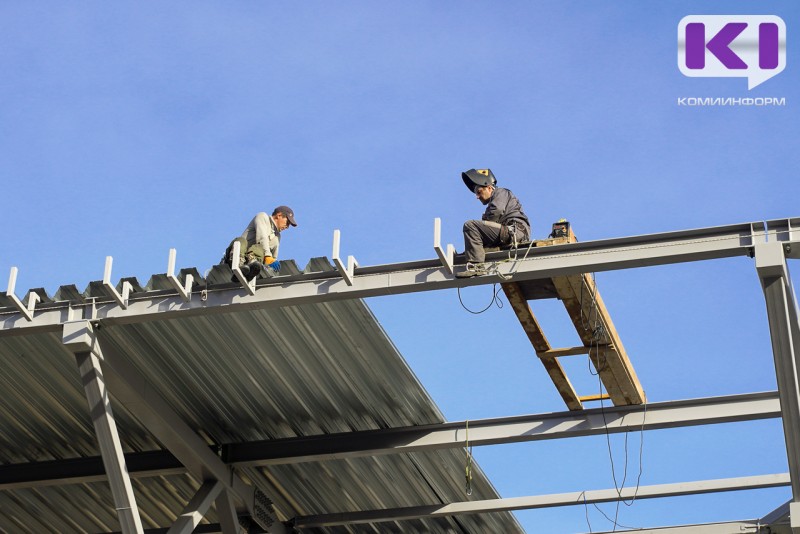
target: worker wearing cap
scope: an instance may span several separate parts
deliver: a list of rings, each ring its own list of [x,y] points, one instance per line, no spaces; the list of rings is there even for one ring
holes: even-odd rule
[[[530,225],[519,201],[509,189],[495,187],[497,182],[490,169],[471,169],[462,173],[462,179],[467,187],[486,208],[481,220],[468,220],[463,227],[467,265],[465,270],[456,273],[457,278],[468,278],[486,273],[485,256],[485,247],[502,247],[513,246],[530,238]]]
[[[255,278],[261,270],[261,265],[264,264],[276,272],[281,268],[277,259],[281,232],[285,230],[290,226],[297,226],[292,209],[287,206],[283,205],[275,208],[270,217],[264,212],[258,213],[250,222],[240,237],[233,240],[226,251],[224,261],[230,265],[232,261],[233,242],[240,242],[240,267],[243,274],[249,279]]]

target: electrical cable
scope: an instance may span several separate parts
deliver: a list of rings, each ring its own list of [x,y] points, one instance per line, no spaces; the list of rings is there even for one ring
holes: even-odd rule
[[[469,442],[469,422],[467,419],[465,427],[465,451],[466,455],[465,468],[465,489],[467,497],[472,495],[472,446]]]
[[[601,412],[603,419],[612,477],[618,497],[616,504],[615,516],[612,521],[596,504],[594,506],[614,525],[613,532],[619,526],[626,528],[633,528],[619,524],[618,519],[620,501],[627,506],[632,506],[638,495],[643,468],[643,443],[644,427],[646,422],[647,402],[645,397],[643,419],[640,432],[639,471],[633,497],[628,501],[621,496],[627,480],[628,462],[628,432],[625,433],[624,444],[625,461],[623,469],[622,484],[617,481],[610,436],[603,398],[603,385],[601,377],[601,371],[605,370],[608,360],[605,353],[605,346],[601,358],[600,347],[600,339],[605,336],[605,327],[600,321],[596,297],[597,287],[595,273],[591,273],[593,285],[591,304],[592,308],[585,320],[583,310],[583,282],[581,286],[580,300],[582,328],[592,332],[592,338],[590,344],[590,355],[593,348],[597,363],[603,362],[603,366],[597,366],[597,373],[591,371],[591,357],[589,363],[589,371],[591,375],[598,377]],[[594,325],[592,325],[592,310],[594,314]]]
[[[595,508],[610,522],[614,524],[616,529],[616,526],[627,529],[632,530],[644,530],[643,527],[632,527],[621,524],[610,518],[596,503],[592,503]]]
[[[492,291],[493,295],[491,300],[487,306],[481,310],[477,311],[472,310],[467,307],[464,303],[462,299],[460,291],[460,287],[457,288],[458,298],[461,305],[465,310],[472,314],[476,315],[481,314],[489,310],[494,303],[499,309],[502,309],[504,304],[498,297],[499,293],[502,288],[498,288],[496,283],[494,283]]]
[[[585,490],[581,492],[581,496],[583,497],[583,501],[585,513],[586,522],[589,529],[589,533],[591,534],[593,532],[592,529],[589,517],[589,511],[588,506],[586,502]]]

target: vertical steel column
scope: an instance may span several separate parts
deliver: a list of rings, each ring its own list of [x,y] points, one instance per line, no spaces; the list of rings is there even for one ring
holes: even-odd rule
[[[756,269],[761,282],[765,297],[782,413],[782,419],[786,443],[793,498],[790,504],[791,525],[793,533],[800,533],[800,382],[797,377],[800,367],[800,324],[798,320],[797,306],[785,257],[784,246],[779,240],[756,244],[755,249]]]
[[[133,492],[109,399],[100,363],[103,356],[89,320],[64,323],[62,343],[75,354],[88,401],[90,413],[98,440],[104,466],[111,488],[122,531],[125,534],[134,533],[139,534],[143,533],[143,528]]]

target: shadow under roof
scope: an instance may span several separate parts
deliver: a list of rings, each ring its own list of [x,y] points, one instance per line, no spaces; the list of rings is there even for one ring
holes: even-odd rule
[[[101,345],[129,360],[170,407],[210,446],[445,422],[442,414],[363,301],[356,299],[269,309],[259,309],[152,320],[128,324],[102,323],[96,332]],[[465,495],[465,453],[462,448],[236,469],[245,480],[271,497],[280,520],[301,516],[499,498],[498,494],[480,468],[474,464],[472,494]],[[0,468],[27,463],[98,457],[100,453],[74,356],[62,343],[60,332],[39,330],[0,338],[0,390]],[[120,530],[109,485],[104,481],[66,483],[0,490],[0,531],[27,532],[110,532]],[[180,468],[153,476],[133,476],[134,492],[145,528],[168,528],[202,482]],[[519,532],[523,530],[511,513],[499,512],[303,530],[314,532]],[[112,406],[125,453],[136,453],[164,449],[110,387]],[[45,302],[82,296],[66,286]],[[212,506],[204,522],[217,522]],[[134,284],[141,292],[156,290]]]

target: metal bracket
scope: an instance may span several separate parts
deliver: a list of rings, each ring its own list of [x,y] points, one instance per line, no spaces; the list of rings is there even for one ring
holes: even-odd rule
[[[797,533],[800,528],[800,502],[789,502],[790,527],[793,533]]]
[[[254,277],[252,280],[248,281],[242,272],[239,265],[241,252],[241,245],[239,241],[234,241],[232,251],[231,267],[235,276],[251,296],[255,295],[255,290],[256,280]]]
[[[116,288],[111,282],[111,272],[113,260],[112,256],[107,256],[106,259],[103,281],[103,285],[112,295],[117,302],[123,309],[127,309],[129,295],[132,289],[132,287],[130,283],[126,281],[123,282],[122,287],[122,294],[119,293]]]
[[[773,240],[784,243],[784,250],[787,258],[797,259],[800,255],[800,248],[796,247],[792,250],[792,244],[800,240],[800,218],[791,218],[787,219],[783,219],[767,221],[766,224],[769,231],[773,236]]]
[[[171,284],[181,296],[184,301],[187,302],[191,300],[191,290],[193,282],[193,275],[189,274],[186,275],[184,285],[181,286],[180,282],[173,272],[175,272],[176,254],[176,249],[171,248],[169,254],[167,274],[167,278]]]
[[[347,264],[346,268],[340,257],[340,230],[336,229],[333,236],[333,246],[332,257],[337,269],[344,279],[348,286],[353,286],[354,272],[355,267],[358,267],[358,263],[352,255],[348,256]]]
[[[33,320],[33,314],[36,303],[40,301],[39,295],[34,292],[29,293],[27,306],[23,304],[21,300],[15,295],[15,288],[18,271],[18,267],[11,267],[9,282],[5,295],[11,300],[14,305],[29,322]]]
[[[441,245],[441,219],[437,217],[434,220],[434,248],[443,266],[449,274],[454,275],[453,263],[454,265],[455,248],[451,243],[446,246],[446,252]]]

